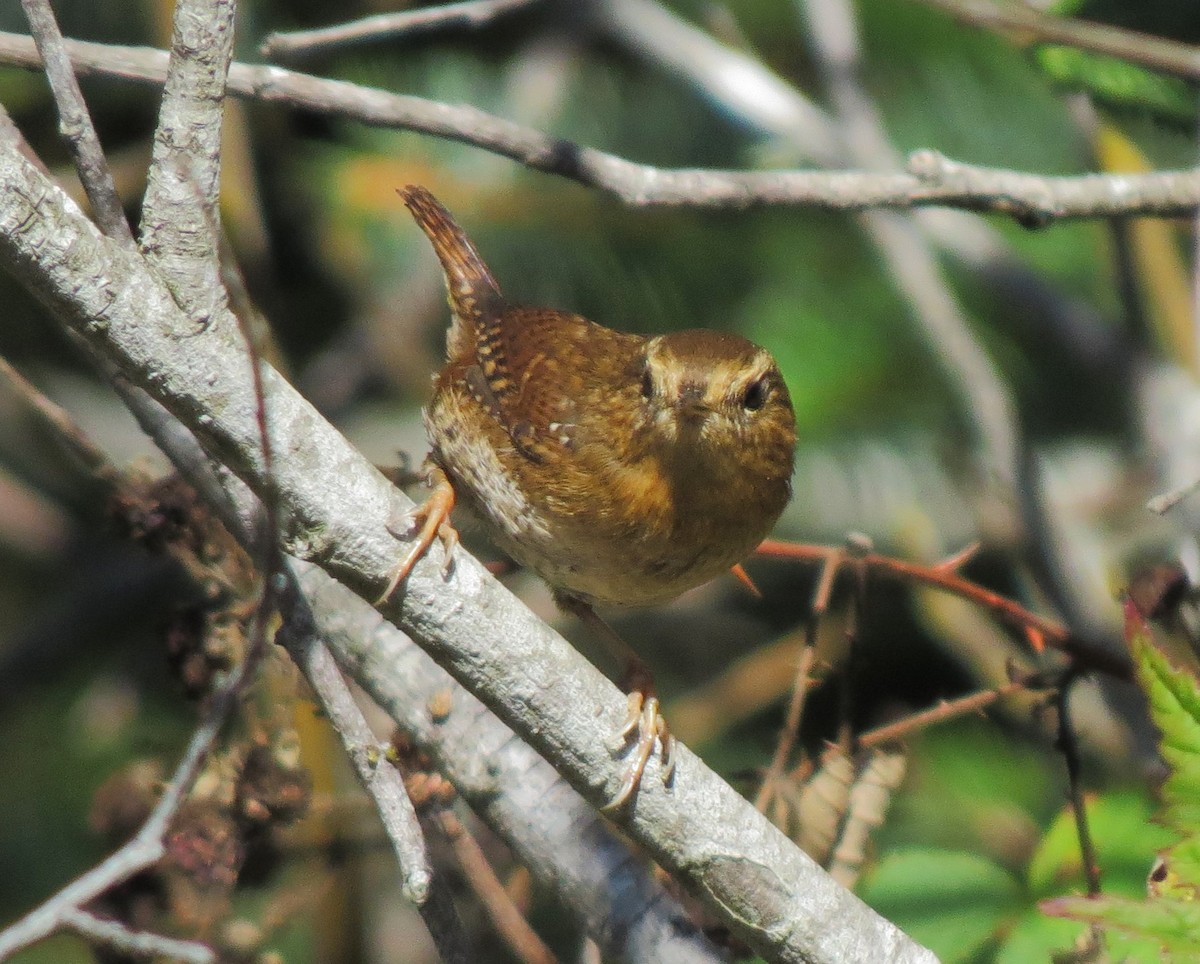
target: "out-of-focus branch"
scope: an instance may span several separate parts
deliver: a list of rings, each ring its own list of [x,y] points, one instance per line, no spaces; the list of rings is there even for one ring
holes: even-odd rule
[[[974,429],[990,479],[999,482],[1010,504],[1016,504],[1015,492],[1019,473],[1019,446],[1015,408],[999,374],[974,335],[941,270],[931,246],[909,219],[885,212],[869,212],[860,219],[909,306],[911,319],[959,400],[960,406]],[[892,151],[882,119],[859,82],[860,51],[854,14],[846,0],[809,0],[803,5],[814,50],[841,125],[848,153],[854,164],[869,167],[887,163]],[[935,160],[925,155],[921,163]]]
[[[449,104],[311,76],[281,68],[232,64],[227,91],[237,96],[358,120],[369,125],[412,130],[476,146],[538,170],[567,178],[609,193],[631,206],[675,206],[740,209],[758,205],[793,206],[849,211],[883,208],[903,209],[942,206],[1004,213],[1034,225],[1067,218],[1105,217],[1117,214],[1185,216],[1200,208],[1200,168],[1135,175],[1046,176],[953,163],[928,150],[914,155],[913,171],[897,172],[784,170],[743,172],[700,169],[669,169],[640,164],[514,123],[468,106]],[[166,57],[161,51],[67,41],[72,60],[79,74],[115,76],[156,85],[164,82]],[[31,68],[41,67],[30,38],[0,32],[0,62]]]
[[[149,932],[133,930],[117,922],[100,918],[86,911],[68,908],[62,915],[63,926],[86,938],[137,958],[168,958],[188,964],[215,964],[218,956],[209,946],[196,942],[181,940]]]
[[[1057,43],[1114,57],[1188,80],[1200,81],[1200,48],[1176,41],[1118,27],[1085,20],[1051,16],[1024,4],[997,5],[989,0],[915,0],[925,5],[942,11],[961,23],[1030,38],[1043,42]]]
[[[400,865],[402,890],[406,898],[419,907],[425,903],[431,886],[432,876],[424,839],[413,805],[395,768],[383,765],[374,751],[377,741],[326,646],[314,629],[312,616],[300,595],[296,594],[288,602],[284,626],[277,638],[288,650],[317,695],[322,708],[344,744],[358,778],[374,801]]]
[[[198,775],[222,728],[238,704],[243,684],[258,664],[248,659],[238,665],[210,702],[175,772],[149,817],[135,836],[117,851],[0,933],[0,961],[65,927],[78,927],[77,913],[86,905],[113,887],[154,864],[164,855],[166,831]]]
[[[377,15],[326,28],[270,34],[260,46],[260,53],[267,59],[294,60],[323,54],[347,46],[391,40],[401,36],[411,36],[449,28],[479,28],[508,13],[530,5],[539,0],[464,0],[444,5]]]
[[[695,85],[696,91],[737,122],[761,134],[802,146],[803,156],[829,169],[838,166],[844,157],[841,142],[833,124],[823,110],[755,58],[716,41],[712,36],[653,0],[596,0],[590,5],[594,25],[601,33],[652,63],[674,73]]]

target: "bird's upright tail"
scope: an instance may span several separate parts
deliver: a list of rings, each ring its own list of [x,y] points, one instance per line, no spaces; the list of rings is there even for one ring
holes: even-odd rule
[[[443,268],[451,307],[460,318],[474,322],[483,315],[502,305],[503,300],[499,287],[473,244],[440,202],[423,186],[409,185],[397,191],[417,223],[430,240]]]

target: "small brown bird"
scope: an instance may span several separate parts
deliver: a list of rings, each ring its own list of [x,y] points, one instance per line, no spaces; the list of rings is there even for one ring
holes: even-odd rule
[[[622,738],[637,734],[637,744],[620,791],[609,806],[620,806],[635,789],[657,738],[661,739],[665,781],[673,770],[672,746],[645,664],[594,614],[592,607],[660,604],[718,576],[744,559],[768,533],[789,499],[795,441],[794,417],[788,391],[771,354],[739,336],[708,330],[689,330],[651,337],[620,333],[564,311],[509,305],[473,244],[429,191],[410,185],[399,194],[432,243],[444,270],[452,314],[445,367],[437,376],[424,420],[432,448],[428,465],[433,495],[406,520],[421,529],[416,546],[400,564],[382,598],[387,598],[436,537],[445,545],[447,565],[457,536],[446,519],[456,499],[480,519],[498,547],[548,582],[561,606],[590,621],[627,661],[630,710]]]

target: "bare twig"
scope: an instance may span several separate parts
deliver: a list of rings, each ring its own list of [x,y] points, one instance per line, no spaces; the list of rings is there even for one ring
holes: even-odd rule
[[[1010,4],[1002,7],[987,0],[916,0],[925,5],[941,10],[962,23],[1031,38],[1041,42],[1057,43],[1111,56],[1192,81],[1200,80],[1200,48],[1168,39],[1091,21],[1050,16],[1025,4]]]
[[[63,912],[62,926],[87,938],[128,955],[140,958],[168,958],[190,964],[214,964],[218,959],[213,949],[203,943],[181,940],[150,932],[134,930],[116,921],[102,919],[86,911],[74,908]]]
[[[267,59],[295,60],[322,54],[347,46],[389,40],[404,36],[412,36],[449,28],[477,29],[508,13],[530,5],[539,0],[463,0],[438,6],[376,15],[326,28],[284,33],[271,33],[260,46],[260,54]]]
[[[1200,478],[1179,487],[1157,495],[1148,500],[1146,506],[1147,510],[1156,514],[1162,515],[1174,508],[1182,501],[1200,488]]]
[[[1131,678],[1132,667],[1127,658],[1088,645],[1071,634],[1070,630],[1058,623],[1035,614],[1011,599],[968,580],[952,568],[941,565],[924,565],[874,553],[861,556],[861,563],[877,575],[928,585],[944,590],[978,605],[1022,632],[1031,647],[1051,646],[1070,654],[1089,668],[1123,680]],[[811,545],[765,540],[755,552],[764,557],[822,564],[844,552],[843,547]]]
[[[910,317],[953,389],[978,438],[988,481],[999,481],[1011,504],[1016,502],[1015,495],[1020,466],[1015,407],[999,375],[974,335],[938,264],[931,246],[911,220],[885,212],[868,212],[860,220],[911,308]],[[846,0],[808,0],[804,5],[814,50],[842,128],[849,157],[854,164],[867,167],[888,163],[893,150],[878,112],[859,82],[861,52],[853,9]],[[915,170],[939,169],[941,160],[925,151],[913,157]]]
[[[894,722],[863,733],[856,740],[857,746],[863,749],[895,742],[923,729],[966,715],[979,713],[1000,699],[1027,687],[1023,680],[1015,680],[997,688],[980,691],[952,700],[944,701],[926,710],[914,713]]]
[[[59,112],[60,130],[72,154],[82,184],[90,202],[98,224],[107,235],[133,245],[133,238],[109,168],[81,92],[49,0],[21,0]]]
[[[50,437],[61,440],[71,453],[81,461],[88,472],[112,489],[121,483],[121,474],[102,451],[86,435],[67,412],[48,398],[22,375],[4,358],[0,357],[0,380],[27,405],[29,409],[45,426]]]
[[[377,741],[324,643],[316,636],[311,616],[299,595],[289,600],[285,624],[278,637],[301,669],[320,701],[322,708],[342,741],[359,779],[374,801],[400,866],[404,896],[420,908],[429,896],[432,872],[417,816],[399,773],[393,766],[383,764],[375,750]]]
[[[741,209],[757,205],[798,206],[844,211],[941,206],[1002,212],[1033,224],[1060,219],[1133,215],[1186,216],[1200,208],[1200,168],[1133,175],[1046,176],[952,163],[931,152],[918,152],[914,172],[780,170],[743,172],[700,169],[666,169],[638,163],[564,140],[467,106],[448,104],[310,76],[281,68],[232,64],[227,91],[237,96],[353,119],[375,126],[412,130],[469,144],[512,159],[531,168],[567,178],[609,193],[632,206],[670,206]],[[67,41],[78,74],[115,76],[150,84],[163,83],[166,59],[162,51]],[[41,68],[31,41],[19,35],[0,33],[0,62],[30,68]]]
[[[522,964],[554,964],[558,960],[533,929],[515,905],[495,873],[475,838],[451,810],[443,810],[436,818],[452,849],[467,882],[485,909],[497,932]]]
[[[0,933],[0,960],[45,938],[68,924],[70,918],[83,907],[113,887],[157,862],[165,853],[164,837],[167,829],[198,775],[222,728],[238,704],[243,685],[249,679],[256,664],[251,660],[245,660],[233,669],[225,683],[212,699],[190,740],[182,759],[149,817],[135,836],[117,851]]]

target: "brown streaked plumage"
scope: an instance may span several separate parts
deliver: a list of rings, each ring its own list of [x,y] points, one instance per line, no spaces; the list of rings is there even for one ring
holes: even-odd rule
[[[789,498],[795,440],[793,411],[785,385],[771,354],[738,336],[703,329],[647,337],[617,332],[570,313],[509,305],[472,243],[428,190],[410,185],[399,194],[431,241],[444,269],[452,315],[447,341],[448,364],[436,377],[425,421],[431,444],[431,470],[438,483],[434,498],[415,514],[423,524],[418,547],[399,567],[388,594],[438,534],[450,549],[455,538],[444,519],[455,497],[479,517],[500,549],[539,574],[569,608],[586,616],[592,605],[644,605],[664,602],[725,572],[746,557],[770,530]],[[632,695],[628,732],[639,731],[638,752],[617,804],[635,788],[657,733],[669,747],[655,700]]]

